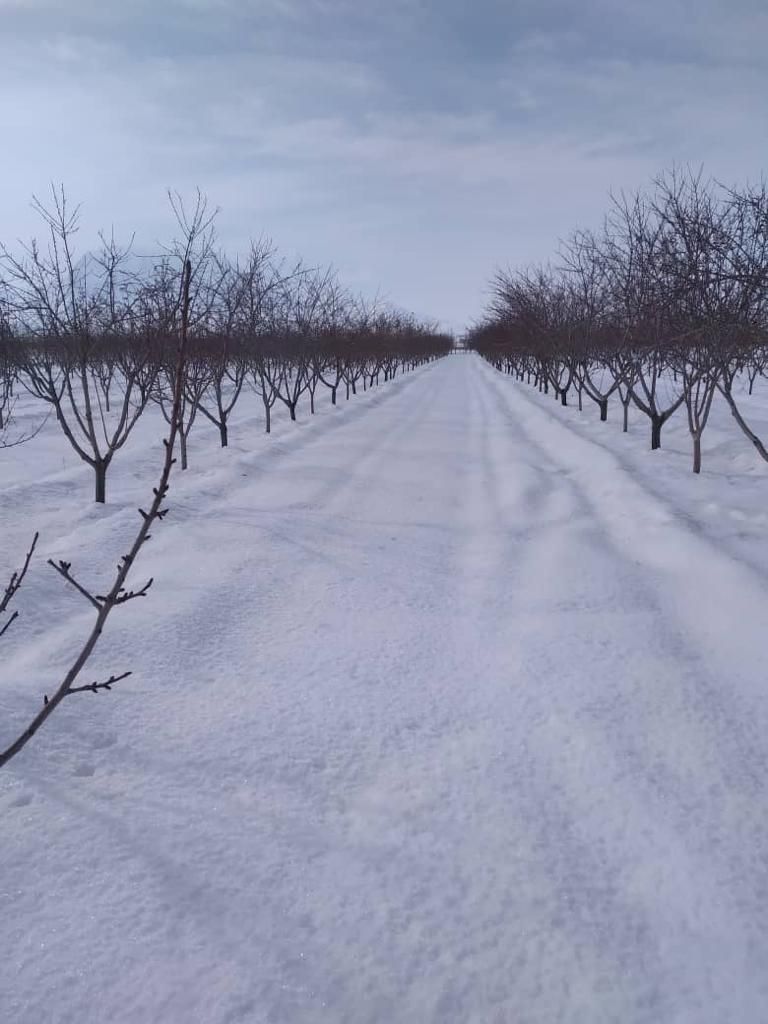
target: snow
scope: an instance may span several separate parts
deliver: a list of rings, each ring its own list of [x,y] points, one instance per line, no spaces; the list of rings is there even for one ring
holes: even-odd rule
[[[149,597],[116,611],[87,679],[132,668],[135,674],[110,695],[72,697],[0,776],[0,1018],[17,1024],[309,1022],[741,1022],[762,1020],[768,1000],[768,709],[766,673],[768,473],[719,405],[704,439],[704,473],[691,476],[684,416],[665,426],[662,452],[650,453],[640,419],[622,436],[618,406],[603,425],[594,410],[567,409],[462,353],[341,403],[295,424],[278,415],[272,437],[262,435],[257,402],[244,399],[225,452],[213,427],[196,425],[190,440],[190,470],[173,478],[170,518],[155,531],[134,579],[157,578]],[[30,444],[0,454],[5,484],[0,502],[0,571],[18,561],[34,528],[42,539],[0,667],[0,743],[16,734],[57,680],[91,620],[90,608],[43,563],[51,555],[66,557],[84,580],[103,581],[126,545],[159,463],[159,420],[147,415],[113,465],[106,508],[91,505],[91,480],[51,421]],[[751,402],[758,418],[768,406],[759,394]]]

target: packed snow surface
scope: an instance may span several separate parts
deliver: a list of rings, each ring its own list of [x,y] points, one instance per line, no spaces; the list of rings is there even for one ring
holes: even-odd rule
[[[457,354],[339,405],[263,436],[252,405],[232,427],[232,448],[221,452],[211,426],[194,428],[189,471],[173,478],[170,519],[158,526],[133,579],[157,578],[150,596],[116,611],[85,681],[131,668],[135,673],[111,694],[72,696],[0,777],[0,1020],[15,1024],[402,1022],[758,1022],[768,1013],[768,561],[766,554],[768,475],[720,409],[705,440],[704,475],[690,476],[684,416],[665,428],[663,451],[650,454],[643,422],[622,436],[615,406],[608,424],[555,403],[467,354]],[[31,443],[1,454],[0,565],[4,576],[37,528],[42,541],[0,664],[0,742],[11,740],[54,686],[92,619],[92,610],[43,563],[48,556],[66,557],[86,582],[102,583],[126,546],[159,467],[159,420],[148,414],[110,472],[107,507],[91,505],[91,478],[51,421]]]

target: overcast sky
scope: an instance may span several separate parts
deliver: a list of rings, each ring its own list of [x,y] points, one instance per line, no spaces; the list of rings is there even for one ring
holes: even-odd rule
[[[481,312],[487,280],[495,268],[546,259],[573,226],[599,224],[609,187],[632,189],[674,162],[700,164],[726,182],[760,179],[768,160],[768,4],[761,0],[297,0],[0,0],[0,238],[29,237],[35,226],[28,200],[54,180],[85,205],[84,229],[114,225],[118,236],[136,231],[140,246],[169,233],[165,189],[193,190],[198,184],[222,210],[218,231],[230,251],[244,247],[249,237],[270,236],[283,251],[337,267],[344,282],[460,329]]]

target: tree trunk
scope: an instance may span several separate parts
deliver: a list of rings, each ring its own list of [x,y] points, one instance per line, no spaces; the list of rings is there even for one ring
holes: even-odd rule
[[[624,433],[628,432],[628,421],[629,403],[630,401],[628,396],[627,401],[622,401],[623,407],[623,431]]]
[[[222,419],[219,424],[221,447],[225,449],[228,445],[228,427],[225,419]]]
[[[335,385],[331,390],[331,398],[332,404],[334,407],[337,403],[337,388]]]
[[[297,403],[293,402],[289,404],[290,417],[292,421],[296,421],[296,404]]]
[[[561,389],[560,394],[561,406],[566,407],[567,405],[567,389]]]
[[[651,450],[657,450],[661,448],[661,431],[663,424],[663,419],[657,415],[652,415],[651,420]]]
[[[107,464],[103,462],[97,462],[94,467],[95,475],[95,501],[98,503],[105,503],[106,499],[106,480]]]
[[[186,470],[188,467],[187,452],[187,438],[184,432],[181,430],[179,434],[181,462],[180,466],[181,470]]]
[[[599,404],[600,410],[600,418],[601,422],[607,422],[608,406],[608,402],[607,398],[601,400]]]
[[[701,439],[700,435],[693,435],[693,473],[698,474],[701,472]]]

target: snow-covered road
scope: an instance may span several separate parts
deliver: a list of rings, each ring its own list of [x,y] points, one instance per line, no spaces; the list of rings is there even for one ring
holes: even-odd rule
[[[70,702],[0,780],[0,1018],[18,1024],[484,1022],[759,1022],[768,1013],[768,581],[645,490],[614,453],[573,431],[558,407],[462,353],[385,386],[249,452],[246,446],[210,461],[174,486],[174,522],[157,533],[149,568],[159,582],[146,602],[126,608],[108,640],[106,667],[137,671],[118,694]],[[3,739],[30,704],[19,677],[43,679],[61,644],[89,614],[41,572],[29,598],[54,600],[60,632],[30,653],[20,634],[0,672]],[[58,551],[92,550],[93,538],[115,552],[132,519],[108,507],[50,541]],[[26,627],[49,637],[51,624],[27,606]]]

